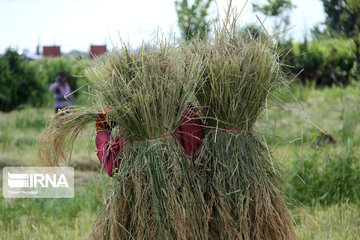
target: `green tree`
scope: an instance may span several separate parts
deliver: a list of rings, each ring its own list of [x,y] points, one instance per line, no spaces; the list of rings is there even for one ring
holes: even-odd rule
[[[266,0],[266,3],[263,5],[256,4],[252,4],[253,10],[255,12],[259,12],[266,16],[268,16],[274,18],[274,28],[276,32],[280,32],[287,28],[289,26],[290,22],[290,11],[296,6],[291,3],[291,0]]]
[[[356,57],[359,67],[360,59],[360,0],[320,0],[323,4],[324,9],[326,16],[325,24],[327,28],[323,31],[331,37],[342,35],[353,40],[355,44],[356,48]]]
[[[178,17],[178,25],[180,29],[183,38],[188,41],[195,37],[200,37],[198,38],[203,39],[206,37],[209,26],[208,18],[209,14],[208,15],[208,10],[211,4],[215,0],[196,0],[190,7],[187,0],[176,0],[175,3],[176,10]]]
[[[38,106],[41,102],[44,90],[43,86],[36,80],[35,75],[34,69],[30,68],[27,60],[23,59],[16,51],[11,49],[7,49],[4,55],[0,56],[0,111],[10,111],[14,109],[23,104],[30,104],[36,106]]]
[[[241,34],[247,38],[255,38],[266,39],[267,36],[266,33],[262,27],[258,25],[254,24],[248,24],[241,28],[240,29]]]

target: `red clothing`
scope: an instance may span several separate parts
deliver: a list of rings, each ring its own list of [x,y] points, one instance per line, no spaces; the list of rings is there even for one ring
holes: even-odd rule
[[[113,169],[118,167],[118,166],[120,162],[119,161],[115,161],[116,157],[119,153],[123,151],[124,147],[124,138],[122,137],[117,137],[110,145],[110,132],[104,131],[100,131],[97,135],[95,140],[97,149],[97,155],[100,162],[103,166],[108,175],[111,176],[113,175]]]
[[[179,127],[175,131],[175,135],[179,142],[183,148],[187,156],[192,158],[200,146],[203,137],[202,128],[202,121],[199,119],[193,119],[200,117],[194,111],[189,108],[188,107],[185,111],[183,116],[180,121]],[[113,176],[113,169],[118,168],[120,161],[114,161],[117,155],[124,150],[124,137],[118,137],[110,144],[110,133],[106,131],[103,131],[98,133],[95,140],[97,149],[97,155],[100,162],[109,176]]]

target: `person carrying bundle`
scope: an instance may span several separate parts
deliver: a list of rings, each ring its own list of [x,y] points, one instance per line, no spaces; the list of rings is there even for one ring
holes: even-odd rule
[[[56,113],[61,109],[73,105],[73,99],[70,95],[69,97],[67,96],[71,94],[71,89],[69,84],[67,81],[67,75],[65,72],[61,71],[57,75],[55,83],[54,83],[50,86],[49,91],[53,92],[53,96],[55,100],[54,106],[55,112]]]

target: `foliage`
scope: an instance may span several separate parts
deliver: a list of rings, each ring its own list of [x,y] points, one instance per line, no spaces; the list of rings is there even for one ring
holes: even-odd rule
[[[347,149],[333,153],[334,152],[326,148],[317,148],[304,154],[297,154],[293,160],[293,166],[295,170],[295,176],[291,179],[289,183],[291,186],[290,193],[290,197],[304,204],[313,204],[317,203],[324,204],[329,204],[341,202],[352,202],[359,203],[360,197],[360,184],[355,184],[360,182],[360,160],[353,150],[354,142],[350,139],[347,140]]]
[[[284,58],[286,58],[286,64],[292,66],[287,68],[300,78],[303,83],[310,81],[315,81],[317,85],[330,85],[334,84],[342,86],[349,84],[353,80],[357,80],[358,77],[356,73],[356,59],[354,58],[355,48],[351,41],[342,39],[322,39],[324,40],[308,42],[306,40],[302,43],[298,44],[290,45],[290,50]]]
[[[266,39],[267,37],[267,35],[263,28],[255,24],[248,24],[241,28],[240,29],[240,34],[242,34],[244,38],[249,38],[249,40],[260,38],[261,39]]]
[[[308,80],[315,79],[318,84],[325,85],[329,85],[333,84],[344,85],[348,84],[352,79],[359,80],[360,70],[360,0],[321,0],[326,15],[326,19],[323,25],[316,25],[312,30],[312,34],[315,40],[309,44],[305,39],[304,43],[299,45],[300,49],[295,54],[293,61],[290,65],[295,65],[295,72],[304,69],[300,76],[303,82]]]
[[[89,63],[85,60],[70,58],[43,59],[34,61],[27,60],[23,58],[16,51],[8,48],[4,55],[0,56],[0,86],[7,86],[0,89],[0,111],[10,111],[19,107],[22,105],[27,104],[38,107],[43,106],[49,106],[52,101],[51,93],[48,90],[49,86],[54,82],[57,75],[60,71],[65,71],[68,75],[68,81],[73,91],[86,83],[86,79],[84,76],[84,67]],[[77,91],[74,95],[77,96]]]
[[[28,103],[34,106],[39,105],[39,99],[42,99],[44,91],[44,87],[41,83],[35,76],[36,74],[34,70],[28,66],[28,60],[23,59],[16,51],[11,49],[7,49],[4,55],[0,56],[0,111],[10,111],[18,107],[23,104],[27,104]]]
[[[260,5],[256,4],[252,4],[254,12],[258,11],[265,15],[274,16],[278,16],[282,14],[284,10],[289,10],[293,8],[294,6],[291,2],[291,0],[267,0],[267,4],[266,4],[261,7]]]
[[[341,33],[350,38],[359,34],[360,22],[360,1],[356,0],[320,0],[323,4],[324,10],[326,14],[326,18],[325,22],[327,29],[332,36],[336,36]]]
[[[215,0],[196,0],[190,7],[187,0],[175,0],[176,11],[178,16],[178,24],[183,38],[188,41],[195,37],[199,37],[203,40],[207,35],[209,29],[208,16],[208,10],[211,4]]]
[[[332,37],[336,36],[343,35],[348,38],[352,38],[355,44],[356,48],[356,59],[359,65],[360,61],[360,0],[321,0],[323,4],[326,15],[325,26],[326,26],[325,33]],[[360,72],[360,66],[356,69]]]
[[[289,26],[290,22],[290,16],[289,14],[291,10],[296,6],[291,3],[291,0],[267,0],[265,4],[261,6],[258,4],[252,4],[253,10],[255,12],[259,12],[266,16],[269,16],[274,18],[275,20],[274,29],[276,33],[283,31]],[[280,34],[280,40],[283,40],[285,34],[284,32],[281,36]]]

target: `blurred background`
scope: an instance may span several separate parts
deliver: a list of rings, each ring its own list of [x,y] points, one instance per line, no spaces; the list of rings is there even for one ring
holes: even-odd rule
[[[299,239],[360,239],[360,25],[360,0],[242,0],[232,2],[241,14],[240,20],[241,28],[252,36],[271,35],[282,53],[281,58],[290,83],[282,88],[270,99],[280,103],[265,111],[257,125],[257,131],[281,166],[281,187],[286,197],[296,225]],[[65,100],[83,106],[88,105],[89,92],[84,70],[94,59],[116,48],[121,41],[130,43],[134,48],[154,37],[159,30],[166,36],[171,34],[175,41],[189,41],[195,36],[205,39],[209,30],[226,15],[227,0],[165,0],[151,1],[139,0],[127,1],[105,0],[0,0],[0,168],[8,166],[41,166],[37,156],[37,141],[60,100],[54,97],[56,93],[49,90],[50,86],[61,80],[63,72],[72,93]],[[89,127],[75,143],[72,164],[75,169],[76,192],[74,199],[5,199],[0,195],[0,239],[86,239],[103,203],[103,193],[110,183],[109,178],[102,175],[94,150],[94,127]],[[0,171],[0,185],[2,189],[2,171]]]

